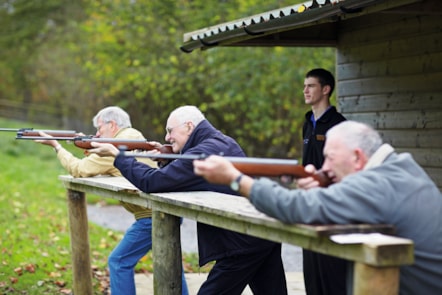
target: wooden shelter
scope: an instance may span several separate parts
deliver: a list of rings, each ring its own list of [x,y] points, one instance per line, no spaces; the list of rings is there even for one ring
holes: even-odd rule
[[[339,110],[349,119],[368,123],[379,131],[385,141],[391,144],[400,152],[410,152],[442,189],[442,0],[314,0],[232,21],[185,34],[181,50],[189,53],[196,49],[208,49],[218,46],[288,46],[311,47],[335,47],[337,52],[336,60],[337,98]]]

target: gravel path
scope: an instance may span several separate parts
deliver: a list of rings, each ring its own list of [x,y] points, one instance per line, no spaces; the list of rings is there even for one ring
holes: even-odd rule
[[[128,212],[121,206],[106,206],[88,205],[88,217],[91,222],[112,230],[124,232],[134,221],[133,215]],[[302,249],[298,247],[286,244],[282,244],[282,256],[285,272],[298,272],[302,271]],[[196,228],[196,222],[185,218],[181,227],[181,237],[182,251],[188,253],[197,253]]]

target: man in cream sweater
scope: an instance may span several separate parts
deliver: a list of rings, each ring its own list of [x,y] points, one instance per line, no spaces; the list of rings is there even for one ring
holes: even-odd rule
[[[123,207],[134,215],[135,221],[127,230],[123,238],[110,255],[108,261],[110,276],[111,291],[112,295],[135,295],[136,291],[134,277],[134,269],[139,260],[151,249],[152,245],[152,213],[150,209],[129,203],[121,202]],[[62,166],[74,177],[89,177],[101,175],[117,176],[121,176],[120,171],[114,167],[114,157],[101,157],[96,154],[92,154],[80,159],[67,150],[56,140],[36,140],[36,142],[53,147]],[[144,139],[141,132],[131,127],[131,121],[129,115],[122,109],[116,106],[111,106],[103,109],[98,112],[93,119],[93,125],[97,129],[96,136],[100,138],[140,139]],[[149,159],[144,158],[139,160],[156,169],[156,162]],[[188,294],[187,286],[183,272],[182,289],[182,294]],[[48,134],[42,133],[40,134],[45,137],[50,137]]]

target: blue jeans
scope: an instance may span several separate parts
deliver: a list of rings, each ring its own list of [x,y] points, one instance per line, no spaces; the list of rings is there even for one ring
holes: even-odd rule
[[[134,274],[134,269],[139,260],[152,248],[152,218],[142,218],[137,220],[136,220],[126,232],[123,238],[113,251],[111,253],[108,259],[108,263],[110,275],[111,293],[113,295],[135,295],[136,293]],[[182,274],[182,295],[188,295],[188,291],[183,269]]]

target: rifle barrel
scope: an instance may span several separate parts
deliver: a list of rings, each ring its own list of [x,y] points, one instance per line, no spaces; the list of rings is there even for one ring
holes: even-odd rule
[[[65,137],[75,137],[77,133],[75,130],[39,130],[31,128],[21,128],[17,129],[13,128],[0,128],[0,131],[12,132],[16,132],[17,133],[17,137],[30,136],[40,136],[39,133],[41,131],[48,134],[52,136]]]
[[[27,129],[31,130],[34,128],[21,128],[19,129],[15,128],[0,128],[0,131],[13,132],[17,132],[21,130]]]
[[[320,183],[320,186],[325,187],[330,184],[330,180],[325,174],[321,172],[313,174],[305,171],[303,166],[299,164],[298,160],[290,159],[266,158],[248,157],[223,157],[232,163],[234,167],[243,173],[250,176],[278,177],[286,175],[296,178],[312,177]],[[141,157],[146,157],[156,159],[167,159],[198,160],[206,159],[209,155],[201,154],[164,154],[154,155],[150,154],[126,153],[122,151],[121,152],[124,156]]]
[[[84,149],[89,149],[93,148],[91,144],[92,142],[105,143],[109,143],[113,145],[118,148],[123,148],[123,147],[127,150],[152,150],[156,149],[163,153],[172,153],[172,146],[168,144],[165,144],[158,148],[154,145],[150,144],[147,139],[131,139],[109,138],[96,138],[91,135],[89,136],[58,137],[56,136],[51,137],[33,136],[17,136],[16,139],[35,140],[64,140],[73,142],[75,146]]]
[[[164,144],[159,148],[154,145],[150,144],[147,139],[124,139],[114,138],[110,139],[104,138],[82,138],[79,140],[74,140],[75,145],[81,148],[88,149],[92,148],[91,143],[92,142],[105,143],[109,143],[120,149],[131,150],[157,150],[164,154],[169,154],[173,153],[172,149],[172,145],[168,144]]]
[[[83,137],[69,136],[53,136],[49,137],[39,136],[18,136],[17,134],[16,139],[27,140],[60,140],[73,141],[78,140]],[[85,136],[85,138],[92,138],[92,136]]]
[[[18,131],[17,132],[17,137],[32,136],[40,136],[39,133],[40,131],[45,133],[51,136],[62,137],[75,137],[77,133],[73,130],[20,130]]]
[[[188,160],[198,160],[207,158],[208,156],[204,154],[181,154],[167,153],[158,155],[158,154],[133,153],[126,153],[127,148],[123,146],[121,147],[120,148],[120,152],[123,156],[127,156],[134,157],[158,159],[173,160],[177,159]]]

